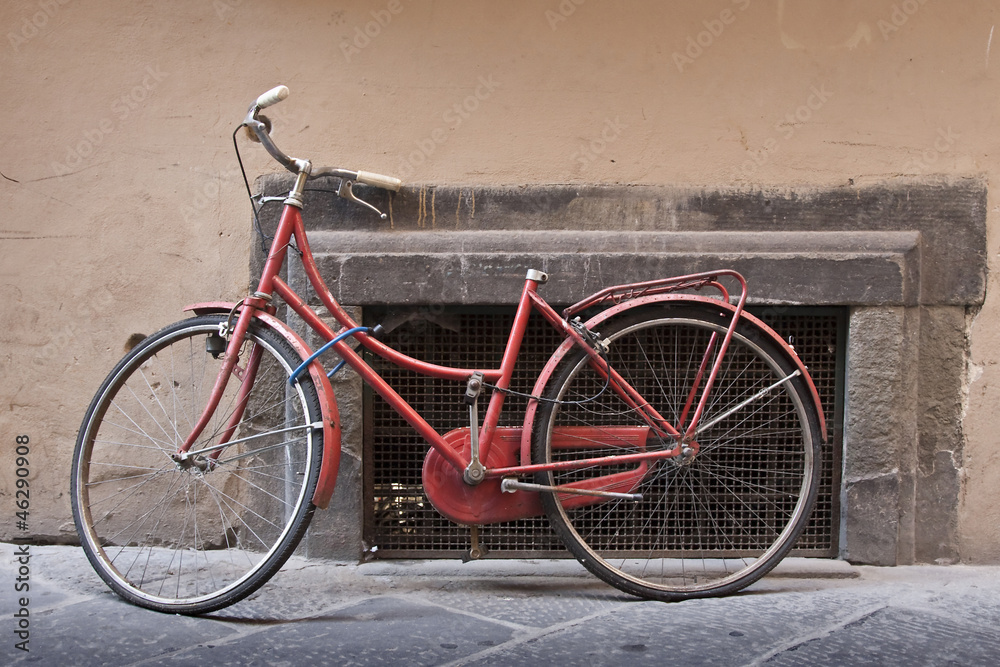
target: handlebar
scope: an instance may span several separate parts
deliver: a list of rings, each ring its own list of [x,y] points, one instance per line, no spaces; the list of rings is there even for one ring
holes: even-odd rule
[[[289,94],[289,89],[285,85],[280,85],[268,91],[257,98],[255,105],[258,109],[263,109],[277,103],[286,98]]]
[[[251,106],[242,124],[250,130],[266,150],[277,162],[290,171],[297,174],[305,173],[307,177],[335,176],[343,179],[398,192],[402,185],[402,180],[372,172],[330,168],[312,169],[310,161],[292,157],[280,150],[271,138],[265,123],[257,119],[257,115],[262,109],[276,104],[288,96],[289,90],[286,86],[280,85],[260,95]]]
[[[400,179],[372,172],[364,171],[358,171],[356,178],[357,182],[367,185],[373,186],[392,191],[397,192],[402,188],[402,182]]]

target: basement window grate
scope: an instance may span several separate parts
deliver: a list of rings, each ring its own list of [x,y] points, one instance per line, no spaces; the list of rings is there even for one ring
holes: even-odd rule
[[[364,448],[365,464],[365,541],[379,558],[452,558],[462,555],[470,546],[470,528],[454,524],[437,513],[424,495],[419,475],[428,444],[381,399],[366,387]],[[796,555],[833,558],[838,552],[840,465],[846,312],[843,308],[769,307],[752,310],[792,344],[809,369],[822,400],[830,437],[822,450],[820,491],[812,520],[797,543]],[[433,307],[366,308],[365,320],[370,326],[381,322],[389,331],[384,342],[409,355],[441,365],[490,368],[498,366],[513,318],[512,307]],[[464,383],[425,377],[399,369],[376,357],[368,361],[440,433],[468,425],[467,409],[463,401]],[[549,527],[547,519],[543,517],[482,527],[479,539],[488,557],[561,557],[569,555]],[[512,383],[513,389],[527,393],[561,337],[539,317],[533,314]],[[508,396],[500,426],[520,426],[526,399]]]

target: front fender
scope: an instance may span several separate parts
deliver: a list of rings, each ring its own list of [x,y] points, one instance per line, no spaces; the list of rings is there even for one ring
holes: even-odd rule
[[[604,322],[632,309],[657,303],[687,303],[711,306],[736,313],[736,306],[716,298],[686,294],[658,294],[629,300],[618,304],[599,313],[586,322],[587,328],[595,328]],[[818,417],[823,442],[827,441],[827,429],[820,399],[814,383],[805,366],[792,347],[760,319],[743,310],[741,317],[756,326],[776,343],[798,367],[809,389]],[[536,396],[541,396],[553,372],[573,347],[573,339],[566,339],[554,352],[539,375],[531,393]],[[537,413],[538,401],[530,400],[526,409],[521,439],[521,465],[531,465],[531,443],[535,418]]]
[[[310,375],[319,394],[323,431],[323,453],[319,477],[312,501],[314,505],[324,509],[328,506],[334,490],[339,467],[341,448],[341,433],[338,408],[333,390],[318,361],[314,361],[309,367]],[[312,353],[303,340],[283,322],[272,315],[258,310],[255,317],[276,331],[289,342],[304,361]],[[229,313],[236,304],[229,302],[205,302],[186,306],[184,310],[198,315],[216,313]]]

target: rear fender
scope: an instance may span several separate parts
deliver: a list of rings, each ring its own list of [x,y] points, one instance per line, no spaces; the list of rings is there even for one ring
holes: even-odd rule
[[[659,294],[629,300],[602,311],[586,322],[587,328],[596,328],[605,322],[630,310],[648,305],[662,303],[691,304],[706,305],[735,313],[737,307],[716,298],[686,294]],[[812,378],[792,347],[759,318],[743,311],[741,317],[755,325],[772,339],[798,367],[806,383],[819,418],[822,441],[827,442],[827,429],[820,399]],[[566,339],[556,350],[540,373],[531,393],[536,396],[541,396],[558,365],[573,348],[573,339]],[[521,465],[531,465],[531,442],[538,405],[538,401],[530,400],[526,409],[521,438]]]
[[[341,433],[338,408],[333,390],[318,361],[314,361],[309,367],[309,371],[319,395],[323,428],[323,453],[319,478],[312,500],[313,504],[324,509],[328,506],[334,490],[339,466],[341,450]],[[255,317],[276,331],[289,342],[304,361],[312,353],[303,340],[283,322],[269,313],[258,311]],[[189,305],[183,309],[198,315],[230,312],[235,304],[227,302],[207,302]]]

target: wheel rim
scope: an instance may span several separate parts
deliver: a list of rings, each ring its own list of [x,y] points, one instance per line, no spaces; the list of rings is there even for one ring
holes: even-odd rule
[[[224,597],[267,569],[274,555],[282,550],[306,504],[315,443],[307,400],[301,385],[287,386],[290,365],[275,344],[251,332],[236,364],[244,373],[253,345],[262,351],[253,393],[248,397],[243,417],[232,436],[233,445],[221,452],[214,464],[203,458],[200,466],[179,466],[171,457],[196,422],[222,360],[205,351],[205,339],[218,329],[213,322],[182,328],[144,347],[109,380],[83,433],[75,487],[81,535],[100,574],[119,591],[155,605],[196,607]],[[191,450],[214,444],[239,403],[240,377],[232,375],[216,415]]]
[[[808,518],[814,488],[814,447],[804,404],[796,391],[776,391],[696,436],[693,457],[679,464],[672,459],[655,465],[634,492],[643,493],[643,501],[609,501],[568,509],[573,500],[550,498],[549,504],[568,535],[568,543],[574,554],[606,581],[639,594],[671,598],[724,592],[750,584],[782,558]],[[711,333],[725,334],[725,327],[695,318],[673,317],[630,325],[611,335],[611,364],[670,422],[676,426]],[[733,340],[700,424],[788,374],[762,347],[738,333]],[[555,418],[548,421],[549,441],[555,425],[595,424],[643,425],[641,419],[609,392],[591,404],[554,407]],[[604,384],[582,359],[569,372],[558,399],[576,400],[596,394]],[[555,473],[546,483],[565,485],[595,472]],[[677,443],[647,439],[647,448],[671,448]],[[555,459],[580,456],[572,451],[556,453]],[[629,453],[619,446],[607,453]],[[587,456],[601,454],[589,447]]]

